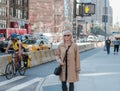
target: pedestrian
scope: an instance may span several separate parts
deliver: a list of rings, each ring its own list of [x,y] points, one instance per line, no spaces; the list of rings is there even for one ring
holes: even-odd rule
[[[114,42],[113,40],[114,48],[114,55],[117,54],[118,54],[120,41],[119,42],[118,38],[115,38]]]
[[[61,66],[62,64],[62,72],[59,77],[62,85],[62,91],[68,91],[67,83],[69,83],[69,91],[74,91],[74,82],[79,81],[80,64],[80,60],[79,51],[76,43],[73,43],[72,36],[72,32],[69,30],[67,30],[63,32],[63,42],[59,44],[57,49],[56,50],[56,57],[57,61]],[[67,55],[64,59],[65,54],[67,49],[68,49]]]
[[[110,54],[110,49],[111,41],[108,37],[107,40],[105,42],[107,53],[108,54]]]

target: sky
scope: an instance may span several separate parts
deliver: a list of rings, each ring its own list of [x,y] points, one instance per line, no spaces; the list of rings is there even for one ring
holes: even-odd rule
[[[116,22],[120,22],[120,5],[119,0],[108,0],[110,1],[110,5],[113,9],[113,22],[115,25]]]

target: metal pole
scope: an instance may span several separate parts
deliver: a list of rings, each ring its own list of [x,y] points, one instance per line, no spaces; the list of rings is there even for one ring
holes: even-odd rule
[[[73,3],[73,19],[77,18],[76,17],[76,0],[74,0]]]
[[[105,25],[105,41],[106,39],[106,27],[107,17],[107,13],[106,8],[107,10],[106,4],[106,0],[105,1],[105,23],[104,21]]]
[[[10,10],[9,12],[10,8],[9,4],[10,6],[10,2],[11,1],[7,0],[7,9],[8,7],[7,12],[7,16],[6,23],[6,27],[9,28],[10,26],[10,14],[9,16],[10,12]]]
[[[86,20],[86,34],[87,32],[87,26],[88,22]]]

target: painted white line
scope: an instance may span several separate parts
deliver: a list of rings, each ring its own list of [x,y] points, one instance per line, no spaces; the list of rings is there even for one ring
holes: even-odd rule
[[[46,77],[40,82],[39,83],[37,86],[36,90],[34,91],[43,91],[43,86],[50,86],[58,84],[60,84],[59,77],[54,75],[55,74],[50,74],[52,75],[49,75]]]
[[[19,76],[12,78],[12,79],[0,82],[0,86],[2,86],[10,83],[23,78],[26,76]]]
[[[81,76],[101,76],[104,75],[102,76],[107,75],[114,75],[118,74],[116,75],[120,74],[120,72],[107,72],[105,73],[85,73],[78,75]]]
[[[44,78],[37,78],[39,77],[36,78],[31,80],[21,84],[13,87],[5,91],[19,91],[21,89],[30,85],[43,79]]]
[[[39,83],[37,86],[35,91],[43,91],[42,85],[44,84],[45,78],[43,78]]]

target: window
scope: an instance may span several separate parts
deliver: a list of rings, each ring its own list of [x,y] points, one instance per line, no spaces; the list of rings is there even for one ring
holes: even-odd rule
[[[14,2],[14,0],[10,0],[10,4],[13,4]]]
[[[20,0],[16,0],[18,1],[17,4],[20,5],[20,3],[21,5]]]
[[[13,16],[13,8],[10,8],[10,15]]]
[[[6,16],[7,14],[7,8],[5,7],[0,7],[0,16]]]
[[[10,15],[14,17],[16,16],[16,14],[15,7],[11,7],[10,10]]]
[[[6,20],[0,20],[0,28],[6,28]]]
[[[28,6],[28,0],[24,0],[24,6]]]
[[[0,3],[5,4],[7,4],[7,0],[0,0]]]
[[[20,19],[22,19],[22,10],[18,9],[16,9],[16,17]]]

